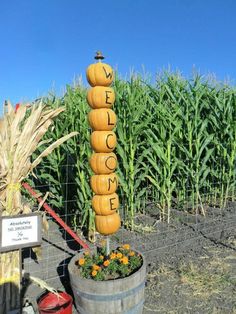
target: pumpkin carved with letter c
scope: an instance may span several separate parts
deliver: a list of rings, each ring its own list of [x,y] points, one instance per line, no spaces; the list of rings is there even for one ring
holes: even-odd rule
[[[116,134],[112,131],[95,131],[91,133],[90,141],[91,145],[94,151],[100,153],[107,153],[112,152],[115,148],[117,143]]]

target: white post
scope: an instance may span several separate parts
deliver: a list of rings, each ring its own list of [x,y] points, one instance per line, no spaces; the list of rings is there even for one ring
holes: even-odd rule
[[[106,254],[107,256],[110,255],[110,240],[109,235],[106,239]]]

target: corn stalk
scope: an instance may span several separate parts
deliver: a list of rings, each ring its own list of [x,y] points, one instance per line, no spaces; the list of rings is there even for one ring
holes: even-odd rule
[[[48,108],[41,103],[35,104],[29,110],[28,114],[27,107],[22,105],[16,112],[9,102],[8,102],[5,114],[3,118],[0,122],[0,216],[10,216],[28,213],[31,211],[29,206],[23,203],[21,197],[21,183],[29,174],[33,172],[34,168],[39,165],[43,158],[50,154],[56,148],[71,137],[77,134],[77,132],[73,132],[57,140],[49,145],[37,156],[32,159],[33,153],[45,142],[43,138],[48,129],[52,124],[54,118],[62,112],[65,108],[58,108],[54,110]],[[20,287],[19,278],[19,264],[21,263],[18,250],[12,252],[2,253],[0,256],[0,299],[4,301],[1,310],[5,313],[20,306],[20,302],[19,291]]]

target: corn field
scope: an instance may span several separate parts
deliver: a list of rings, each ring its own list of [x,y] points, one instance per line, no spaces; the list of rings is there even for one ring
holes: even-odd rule
[[[226,207],[228,201],[234,201],[236,196],[236,89],[230,86],[204,79],[198,74],[188,81],[176,73],[164,73],[157,77],[155,85],[144,81],[141,76],[134,75],[127,81],[117,78],[114,83],[116,98],[114,109],[118,117],[118,123],[115,131],[118,139],[118,145],[116,151],[119,163],[118,172],[120,185],[118,192],[120,196],[123,223],[127,228],[135,229],[135,216],[145,211],[150,202],[155,205],[156,215],[163,221],[170,222],[173,208],[180,210],[187,210],[193,213],[205,215],[209,206]],[[65,94],[61,99],[50,94],[44,101],[52,107],[66,106],[66,110],[61,115],[55,123],[55,129],[46,136],[55,140],[60,137],[73,131],[79,131],[78,135],[72,138],[54,151],[36,172],[38,179],[32,179],[31,184],[38,185],[50,185],[51,203],[59,214],[63,212],[64,200],[72,201],[67,206],[72,218],[70,222],[74,227],[83,228],[89,231],[94,231],[93,211],[90,204],[92,195],[89,183],[91,172],[88,161],[91,151],[89,140],[90,130],[87,120],[87,114],[90,110],[86,100],[86,88],[79,83],[77,86],[67,86]],[[66,189],[65,182],[74,183]],[[65,172],[65,165],[69,166]]]

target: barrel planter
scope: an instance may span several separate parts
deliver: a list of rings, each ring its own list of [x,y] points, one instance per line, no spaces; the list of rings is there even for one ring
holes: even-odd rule
[[[82,251],[80,254],[73,257],[68,266],[71,287],[73,291],[75,304],[78,312],[81,314],[141,314],[143,311],[144,293],[146,274],[146,264],[145,259],[142,254],[143,262],[141,268],[131,275],[127,277],[119,279],[103,281],[95,281],[91,279],[86,279],[79,276],[78,268],[75,264],[78,259],[82,257]]]

